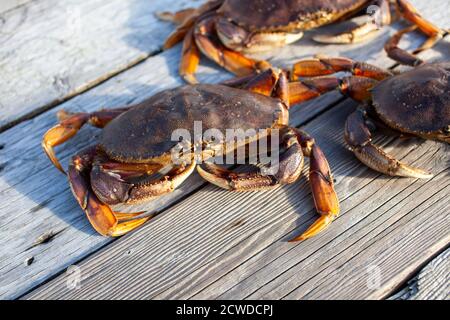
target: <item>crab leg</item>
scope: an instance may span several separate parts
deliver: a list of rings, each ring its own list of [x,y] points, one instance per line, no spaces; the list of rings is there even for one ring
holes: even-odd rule
[[[285,72],[281,71],[277,73],[276,69],[271,68],[255,76],[242,78],[236,81],[243,89],[269,96],[277,97],[284,101],[287,106],[315,98],[325,93],[338,89],[343,94],[349,96],[358,101],[364,101],[369,100],[371,96],[370,91],[377,83],[377,79],[383,79],[392,75],[389,71],[383,70],[369,64],[356,62],[349,59],[341,58],[331,58],[329,59],[323,59],[306,60],[302,61],[297,64],[297,70],[302,76],[306,74],[315,76],[318,75],[335,73],[341,71],[348,71],[363,76],[351,76],[340,79],[336,77],[319,77],[298,81],[288,82]],[[246,81],[245,85],[241,84]]]
[[[99,128],[103,128],[105,125],[118,116],[130,108],[117,108],[119,109],[103,110],[91,113],[78,113],[74,114],[68,113],[63,110],[59,111],[57,115],[60,121],[60,123],[47,131],[44,136],[42,142],[42,146],[45,152],[53,164],[63,173],[65,173],[54,152],[53,147],[54,147],[63,143],[74,136],[84,124],[88,122],[92,125]]]
[[[339,201],[336,193],[334,189],[334,184],[329,165],[322,151],[312,138],[306,133],[298,129],[294,129],[298,139],[302,147],[303,153],[310,158],[309,179],[316,209],[320,216],[304,233],[289,241],[301,241],[316,235],[328,227],[333,220],[339,215]]]
[[[275,89],[277,83],[279,79],[279,74],[272,68],[270,68],[265,71],[253,76],[242,88],[249,91],[267,96],[271,96]]]
[[[178,25],[182,24],[188,19],[192,17],[197,13],[197,9],[193,8],[187,8],[173,13],[165,11],[166,12],[160,12],[156,13],[156,15],[160,20],[164,21],[168,21]]]
[[[187,82],[191,84],[196,84],[198,82],[194,75],[200,61],[200,52],[195,42],[193,32],[193,28],[191,28],[186,35],[183,41],[182,55],[180,64],[179,69],[179,73],[183,79]]]
[[[407,0],[397,0],[396,2],[398,10],[399,10],[402,16],[413,24],[411,27],[401,30],[391,37],[385,45],[385,49],[389,57],[402,64],[414,66],[421,65],[424,61],[419,58],[415,57],[415,54],[433,47],[438,42],[445,36],[448,32],[439,28],[423,18],[413,6]],[[403,35],[419,28],[428,38],[421,47],[415,50],[412,54],[403,49],[399,48],[398,45]]]
[[[218,8],[222,4],[223,0],[218,0],[214,1],[208,1],[197,9],[192,10],[190,13],[190,9],[186,9],[179,13],[172,13],[165,12],[157,14],[157,17],[162,20],[175,22],[176,24],[179,20],[181,22],[175,31],[167,38],[163,46],[164,49],[166,50],[172,47],[181,41],[182,41],[189,31],[195,24],[197,20],[201,16]],[[190,15],[188,17],[189,11]],[[182,22],[181,21],[184,18]]]
[[[362,76],[378,80],[382,80],[392,76],[392,72],[367,63],[355,61],[350,59],[337,57],[338,58],[318,57],[320,58],[302,60],[294,64],[292,74],[294,80],[299,77],[311,77],[329,75],[339,72],[349,72],[356,76]]]
[[[268,69],[260,73],[236,78],[222,83],[222,84],[233,87],[239,87],[246,90],[267,96],[276,97],[283,101],[287,108],[289,106],[289,82],[286,75],[286,72],[279,69],[269,68]]]
[[[421,169],[415,168],[401,162],[385,152],[381,149],[373,144],[372,143],[372,136],[366,121],[367,116],[364,110],[358,109],[350,115],[347,119],[345,127],[345,139],[357,158],[369,167],[379,172],[389,175],[394,176],[409,177],[425,179],[431,178],[433,175]]]
[[[210,163],[204,163],[203,166],[198,166],[197,170],[201,177],[213,184],[223,189],[237,191],[250,191],[275,187],[279,185],[279,182],[271,176],[265,176],[258,172],[238,173],[223,168],[218,165]]]
[[[322,77],[320,78],[310,79],[302,81],[290,82],[289,85],[289,101],[290,105],[296,104],[302,102],[304,102],[316,98],[324,93],[332,91],[338,88],[340,83],[340,79],[333,77]]]
[[[377,21],[368,21],[361,25],[347,32],[342,33],[337,35],[320,35],[313,37],[313,40],[320,43],[337,44],[344,44],[361,42],[366,40],[373,36],[379,30],[381,26],[388,25],[391,23],[391,15],[390,11],[389,0],[378,0],[374,2],[374,8],[379,8],[379,12],[376,12],[380,18],[377,25]]]
[[[424,61],[415,55],[423,51],[431,48],[444,37],[440,34],[430,37],[417,49],[410,53],[407,51],[398,47],[399,42],[404,34],[414,31],[418,28],[416,25],[414,25],[399,31],[395,34],[386,42],[385,46],[385,50],[390,58],[404,65],[416,66],[420,65],[424,63]]]
[[[351,76],[349,77],[345,77],[341,79],[334,77],[320,77],[312,79],[308,79],[301,82],[293,82],[289,83],[289,87],[290,97],[289,95],[290,104],[294,104],[310,100],[323,94],[338,89],[343,94],[361,102],[370,100],[371,96],[370,90],[376,85],[377,81],[373,79],[359,76]]]
[[[215,16],[210,16],[198,21],[195,27],[194,34],[197,45],[202,53],[209,58],[227,70],[239,76],[247,75],[257,70],[264,70],[271,66],[270,64],[264,61],[256,61],[248,58],[237,52],[225,48],[218,40],[215,34]]]
[[[367,63],[359,62],[344,58],[331,58],[321,57],[317,59],[302,60],[296,63],[293,68],[292,75],[294,79],[298,77],[317,77],[300,81],[294,81],[289,84],[289,99],[291,104],[302,102],[315,98],[327,92],[337,89],[345,95],[349,96],[358,101],[364,101],[370,99],[370,89],[374,87],[378,81],[393,76],[391,72]],[[350,72],[354,76],[345,77],[341,79],[333,76],[328,77],[324,76],[336,73],[339,72]]]
[[[91,224],[97,232],[105,236],[120,236],[136,228],[146,222],[150,217],[143,218],[121,222],[118,221],[127,217],[121,213],[114,213],[109,206],[100,201],[90,187],[89,173],[92,167],[92,163],[96,154],[96,148],[92,147],[73,157],[68,170],[68,178],[73,193],[79,204],[86,214]],[[131,218],[141,213],[127,214]]]
[[[384,48],[388,56],[392,59],[404,65],[416,66],[424,63],[424,61],[413,54],[405,50],[398,47],[398,45],[403,35],[417,29],[417,26],[414,25],[399,31],[390,38],[386,43]]]
[[[422,17],[414,7],[413,5],[406,0],[397,0],[396,2],[399,10],[404,18],[414,24],[425,34],[430,37],[434,37],[440,33],[442,36],[443,30],[433,24]]]

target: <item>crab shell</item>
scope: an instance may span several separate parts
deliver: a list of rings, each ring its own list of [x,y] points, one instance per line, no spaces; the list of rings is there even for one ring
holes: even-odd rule
[[[384,80],[374,87],[372,94],[372,102],[379,117],[387,124],[391,127],[405,133],[413,134],[424,138],[445,141],[450,143],[450,62],[445,63],[440,63],[426,64],[409,71]]]
[[[225,137],[225,129],[259,130],[288,125],[288,110],[280,100],[247,91],[219,85],[200,84],[202,85],[185,86],[163,91],[137,105],[113,120],[104,128],[99,144],[100,148],[111,158],[117,161],[129,163],[169,163],[172,149],[178,144],[178,135],[174,140],[171,135],[175,130],[186,129],[190,134],[192,140],[194,136],[194,121],[201,121],[202,130],[213,129],[219,129]]]
[[[217,33],[223,44],[236,51],[243,51],[247,53],[270,50],[273,45],[282,45],[294,42],[302,37],[302,31],[314,28],[337,21],[345,16],[362,9],[368,0],[254,0],[250,1],[234,0],[226,0],[216,12],[227,22],[217,24]],[[230,23],[241,28],[231,28]]]

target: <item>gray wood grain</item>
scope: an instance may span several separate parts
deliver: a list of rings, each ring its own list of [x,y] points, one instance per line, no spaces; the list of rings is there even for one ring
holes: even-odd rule
[[[31,0],[2,0],[0,3],[0,13],[5,12],[9,10],[13,9],[17,7],[25,4],[28,2],[33,1]]]
[[[391,300],[450,300],[450,249],[447,249],[437,257],[427,264],[414,278],[409,281],[406,286],[397,293],[389,298]]]
[[[41,0],[27,3],[1,15],[0,36],[0,71],[2,75],[0,82],[0,131],[10,126],[20,119],[28,117],[91,87],[143,60],[160,49],[164,40],[174,27],[170,23],[157,21],[153,12],[167,10],[167,2],[162,0],[117,0],[107,1],[99,0],[85,1],[71,0],[67,1],[49,0]],[[191,0],[176,0],[170,2],[170,9],[175,10],[189,6],[198,5],[199,1]]]
[[[2,169],[0,174],[0,215],[3,219],[0,228],[0,241],[2,249],[0,253],[0,297],[11,298],[17,297],[43,282],[111,241],[95,234],[71,195],[65,179],[52,168],[40,149],[39,142],[44,131],[55,123],[54,114],[59,108],[90,111],[105,107],[116,107],[137,102],[164,88],[171,87],[182,84],[176,75],[177,64],[179,60],[179,47],[148,59],[142,63],[94,88],[68,101],[57,108],[18,125],[0,135],[0,161]],[[382,52],[382,46],[392,29],[384,29],[372,43],[349,46],[318,46],[310,41],[308,37],[295,45],[276,51],[277,59],[271,59],[276,63],[288,65],[291,61],[318,53],[339,54],[388,66],[393,64]],[[311,103],[302,105],[292,109],[292,124],[299,125],[311,119],[341,100],[338,94],[329,94]],[[179,190],[157,201],[145,205],[145,209],[161,211],[204,185],[195,174]],[[94,141],[98,131],[91,129],[83,129],[79,136],[70,143],[58,150],[63,163],[67,163],[69,156]],[[200,77],[202,81],[214,82],[229,76],[205,62],[200,69]],[[373,174],[353,160],[351,154],[347,154],[348,159],[352,161],[356,177]],[[228,194],[214,191],[214,200],[210,204],[216,206],[222,201],[227,201]],[[422,41],[421,37],[413,36],[405,41],[405,46],[415,47]],[[36,241],[46,234],[54,235],[50,241],[36,245]],[[311,204],[307,187],[303,187],[303,200]],[[438,10],[435,18],[443,20],[445,10]],[[282,196],[277,201],[281,207],[286,198]],[[244,250],[254,253],[258,248],[249,247]],[[211,219],[215,218],[211,209],[206,213]],[[204,260],[196,260],[191,262],[203,264]],[[425,13],[429,15],[434,11],[429,8]],[[446,51],[441,49],[436,51],[438,55]],[[196,236],[195,229],[188,233]],[[348,187],[347,181],[340,185]],[[216,281],[214,276],[207,281]],[[334,117],[332,111],[329,116]],[[152,238],[146,235],[147,240]]]

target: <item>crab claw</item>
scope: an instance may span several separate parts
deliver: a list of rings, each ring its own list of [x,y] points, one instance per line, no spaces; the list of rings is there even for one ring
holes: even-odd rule
[[[197,170],[201,177],[213,184],[219,187],[227,190],[242,191],[248,191],[260,189],[270,188],[278,185],[278,181],[270,176],[264,175],[257,172],[237,173],[220,167],[214,164],[204,163],[204,168],[197,166]]]
[[[54,152],[53,147],[59,145],[63,143],[75,135],[78,131],[89,119],[89,113],[80,113],[74,114],[68,113],[62,110],[57,115],[61,122],[57,125],[46,132],[43,138],[42,142],[42,146],[45,152],[55,167],[65,174],[65,172],[58,160]]]
[[[88,180],[89,172],[92,167],[92,163],[97,151],[95,147],[91,147],[74,156],[69,164],[68,177],[72,192],[81,207],[85,212],[90,223],[97,232],[104,236],[116,237],[124,234],[140,226],[153,216],[140,216],[145,212],[127,213],[115,212],[106,204],[101,201],[93,191]]]
[[[47,131],[44,136],[42,142],[42,146],[45,152],[55,167],[65,174],[65,172],[57,158],[54,152],[53,147],[65,142],[76,134],[80,127],[70,127],[63,124],[58,124],[52,128]]]
[[[392,176],[407,177],[411,178],[428,179],[432,178],[433,174],[419,168],[412,167],[394,158],[373,144],[369,144],[361,148],[355,148],[353,151],[356,157],[362,162],[369,167],[379,172]]]
[[[207,181],[219,187],[227,190],[231,190],[232,188],[230,182],[230,180],[226,178],[227,174],[224,169],[220,169],[216,166],[210,165],[206,163],[204,164],[205,168],[205,169],[200,166],[201,165],[197,166],[197,170],[201,177]]]
[[[365,111],[359,109],[349,115],[346,121],[345,132],[345,139],[350,148],[358,159],[367,166],[379,172],[392,176],[408,177],[426,179],[433,177],[433,175],[421,169],[412,167],[396,159],[372,143],[372,138],[371,133],[365,121],[366,114]]]

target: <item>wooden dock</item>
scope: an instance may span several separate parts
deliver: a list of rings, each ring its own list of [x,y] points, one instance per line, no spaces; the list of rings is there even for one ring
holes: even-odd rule
[[[313,135],[327,156],[334,174],[336,188],[341,200],[341,214],[327,231],[310,240],[298,243],[287,243],[289,239],[305,230],[316,217],[308,184],[305,178],[291,185],[265,192],[231,193],[208,184],[194,173],[176,192],[138,207],[159,214],[139,229],[118,239],[104,238],[94,231],[73,197],[65,177],[52,166],[41,149],[40,142],[45,131],[56,123],[57,110],[84,111],[120,107],[141,101],[161,90],[183,84],[177,74],[181,46],[162,52],[161,45],[174,26],[154,18],[154,12],[201,5],[202,1],[184,0],[130,0],[93,0],[89,1],[21,0],[14,7],[11,0],[0,16],[0,216],[0,299],[354,299],[449,299],[450,187],[450,145],[417,139],[401,140],[379,136],[375,142],[400,159],[434,172],[431,180],[401,179],[384,176],[365,167],[344,147],[343,126],[346,118],[357,104],[335,92],[291,109],[291,124],[304,129]],[[331,27],[309,32],[297,43],[262,56],[278,66],[289,66],[295,61],[321,53],[331,56],[343,56],[402,71],[382,50],[386,39],[405,24],[398,22],[381,30],[375,38],[367,43],[351,45],[318,45],[311,40],[312,34],[331,32]],[[450,28],[448,2],[438,0],[410,0],[424,16],[443,28]],[[56,150],[64,166],[76,151],[94,143],[100,130],[86,127],[73,140]],[[199,70],[199,81],[213,83],[231,76],[204,59]],[[449,60],[450,45],[448,36],[438,46],[420,55],[427,60]],[[412,49],[419,46],[425,38],[417,33],[407,37],[401,46]]]

